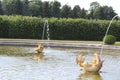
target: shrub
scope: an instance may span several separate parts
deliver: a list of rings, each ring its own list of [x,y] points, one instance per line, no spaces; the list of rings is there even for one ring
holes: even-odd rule
[[[100,41],[102,40],[108,26],[109,22],[108,20],[94,20],[80,19],[62,18],[56,19],[58,18],[47,18],[47,19],[49,23],[49,27],[50,39],[55,40],[81,40]],[[0,15],[0,38],[14,38],[31,39],[41,39],[42,37],[43,28],[46,18],[34,17],[22,16],[16,15],[12,16]],[[118,41],[120,41],[120,21],[113,21],[111,27],[108,34],[115,35]],[[46,34],[44,37],[46,38]]]
[[[103,40],[105,44],[110,44],[111,45],[115,44],[116,40],[116,37],[112,35],[108,35],[104,37]]]

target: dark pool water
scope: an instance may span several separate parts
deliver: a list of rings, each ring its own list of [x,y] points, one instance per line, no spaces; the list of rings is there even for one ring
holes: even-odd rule
[[[75,62],[76,56],[82,53],[84,54],[86,59],[89,61],[95,52],[100,52],[100,50],[98,49],[92,49],[76,48],[78,49],[72,48],[45,48],[42,54],[36,54],[34,50],[35,47],[15,46],[0,46],[0,80],[120,80],[120,50],[104,50],[102,54],[102,57],[105,61],[101,70],[99,74],[85,73],[81,69]]]

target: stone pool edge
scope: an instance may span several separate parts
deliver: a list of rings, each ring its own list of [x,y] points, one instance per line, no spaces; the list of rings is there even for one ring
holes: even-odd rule
[[[56,47],[61,47],[74,48],[93,48],[100,49],[102,46],[102,44],[78,44],[74,43],[76,44],[72,43],[68,43],[56,42],[42,42],[45,46]],[[12,46],[36,46],[41,42],[22,42],[8,41],[0,41],[0,45],[4,45],[5,47],[5,45]],[[120,50],[120,46],[108,45],[104,45],[104,49],[115,49]]]

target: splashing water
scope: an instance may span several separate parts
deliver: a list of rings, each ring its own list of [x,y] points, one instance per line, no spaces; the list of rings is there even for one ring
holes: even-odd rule
[[[48,20],[45,20],[44,26],[43,29],[42,40],[44,40],[45,29],[47,28],[46,32],[47,34],[47,40],[50,40],[49,27]]]
[[[49,46],[51,46],[49,45],[49,40],[50,40],[50,34],[49,34],[49,23],[48,23],[48,20],[45,20],[45,22],[44,22],[44,26],[43,26],[43,34],[42,34],[42,40],[44,40],[44,37],[47,37],[48,42],[47,45],[49,49]],[[45,33],[46,30],[46,33]],[[46,35],[45,35],[46,34]]]
[[[110,27],[113,21],[118,15],[115,15],[110,22],[105,34],[105,37],[103,41],[100,53],[101,56],[103,51],[104,46],[104,42],[108,33]]]

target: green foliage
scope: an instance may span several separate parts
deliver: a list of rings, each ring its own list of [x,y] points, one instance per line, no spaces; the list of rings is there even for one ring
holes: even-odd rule
[[[3,15],[3,11],[1,1],[0,2],[0,15]]]
[[[61,3],[55,0],[53,1],[43,1],[43,2],[40,0],[0,0],[0,14],[3,15],[15,15],[32,16],[46,18],[46,17],[48,18],[52,17],[59,18],[77,18],[92,19],[107,20],[111,20],[116,14],[117,16],[117,14],[112,7],[106,6],[99,6],[101,5],[97,2],[93,2],[90,4],[90,8],[89,10],[81,9],[79,5],[75,5],[73,8],[73,9],[67,4],[66,4],[61,7]]]
[[[22,9],[22,15],[27,16],[31,15],[30,14],[30,9],[29,4],[29,0],[22,0],[22,6],[23,4]]]
[[[85,18],[87,18],[87,12],[86,14],[87,11],[83,8],[81,11],[81,15],[80,13],[81,18],[87,19]]]
[[[42,7],[42,2],[38,0],[31,0],[30,4],[29,2],[29,7],[30,15],[33,16],[42,16],[42,9],[41,11]]]
[[[63,18],[67,18],[71,17],[71,7],[66,4],[66,5],[63,6],[61,10],[61,17]]]
[[[9,23],[8,20],[3,20],[1,17],[0,20],[0,36],[1,38],[5,38],[9,37],[8,35],[9,33],[8,34],[9,30],[9,25],[8,27]]]
[[[90,10],[94,10],[98,7],[100,7],[100,5],[96,0],[94,3],[93,1],[90,5]]]
[[[16,16],[0,16],[0,38],[16,38],[33,39],[41,39],[42,37],[43,28],[45,20],[47,19],[49,23],[50,33],[50,39],[55,40],[93,40],[98,41],[102,40],[104,35],[105,35],[106,30],[109,24],[109,21],[103,20],[94,20],[80,19],[62,18],[42,18],[34,17]],[[109,33],[109,34],[114,35],[115,35],[118,41],[120,41],[120,21],[113,21],[110,28]]]
[[[5,14],[10,15],[18,15],[22,14],[22,4],[21,0],[3,0],[2,2],[2,6]]]
[[[43,2],[42,7],[43,11],[42,9],[42,17],[50,17],[51,14],[48,12],[50,12],[49,3],[50,2],[47,1]]]
[[[35,39],[40,38],[41,38],[42,33],[41,35],[40,33],[42,32],[43,26],[43,22],[40,20],[43,20],[41,18],[31,17],[16,16],[0,16],[2,19],[0,26],[1,30],[0,28],[1,32],[0,34],[1,36],[0,37],[5,37],[5,35],[6,34],[2,33],[6,31],[8,36],[6,37],[11,38],[22,38],[26,39],[24,38],[29,39],[27,38],[31,39],[30,38],[32,39],[37,38]],[[5,23],[6,20],[8,22]],[[42,24],[40,23],[42,22]],[[4,21],[4,24],[3,22]]]
[[[80,9],[79,5],[75,5],[72,12],[72,17],[75,18],[80,18],[81,8]]]
[[[60,18],[60,9],[61,5],[60,2],[56,1],[52,2],[51,3],[51,14],[52,12],[51,16],[53,17]]]
[[[100,19],[111,20],[116,14],[113,9],[112,7],[104,6],[100,7],[99,7],[95,9],[93,15],[95,19]]]
[[[115,44],[116,40],[116,37],[112,35],[108,35],[104,37],[103,40],[105,44],[111,44],[111,45]]]

